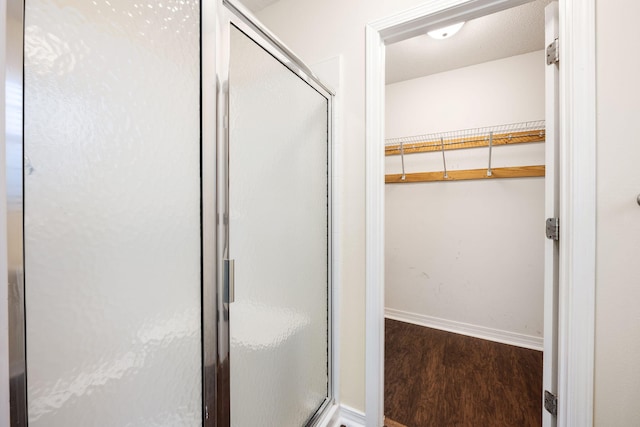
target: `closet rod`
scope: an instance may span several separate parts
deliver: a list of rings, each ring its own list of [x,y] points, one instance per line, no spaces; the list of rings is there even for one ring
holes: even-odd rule
[[[411,173],[405,174],[405,179],[402,179],[402,174],[389,174],[385,176],[385,183],[433,182],[440,181],[474,180],[481,179],[494,179],[511,178],[534,177],[545,177],[545,165],[537,165],[535,166],[523,166],[515,167],[493,168],[491,175],[487,176],[487,169],[459,170],[447,171],[447,178],[444,179],[442,171],[432,172]]]
[[[399,138],[387,139],[385,147],[385,156],[400,154],[400,143],[402,143],[404,154],[439,151],[443,149],[450,150],[483,147],[489,146],[490,133],[493,134],[492,146],[524,143],[545,142],[545,121],[533,121],[513,124],[438,133]]]

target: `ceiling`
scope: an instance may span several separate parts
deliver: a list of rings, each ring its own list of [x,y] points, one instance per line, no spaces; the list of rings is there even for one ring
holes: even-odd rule
[[[448,39],[436,40],[426,35],[419,36],[386,46],[386,83],[389,84],[477,64],[544,49],[544,8],[552,0],[537,0],[530,3],[472,20],[467,22],[457,34]]]
[[[434,40],[426,34],[389,45],[386,51],[386,83],[389,84],[499,59],[544,49],[544,7],[553,0],[537,0],[530,3],[472,20],[467,22],[455,36],[444,40]],[[279,0],[240,0],[254,14]]]

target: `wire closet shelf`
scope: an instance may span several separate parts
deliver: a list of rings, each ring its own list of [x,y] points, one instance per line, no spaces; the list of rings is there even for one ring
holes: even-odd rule
[[[468,129],[386,139],[385,144],[385,153],[389,155],[400,154],[400,149],[404,149],[404,155],[414,152],[437,151],[444,149],[468,148],[488,146],[493,134],[493,145],[503,145],[511,143],[544,141],[545,133],[545,120],[525,122]]]
[[[398,174],[386,175],[385,182],[390,183],[438,181],[489,178],[508,178],[544,176],[544,165],[512,167],[492,169],[491,163],[493,146],[526,143],[545,142],[545,120],[525,122],[427,134],[397,138],[390,138],[385,141],[385,156],[401,155],[402,173]],[[488,165],[486,169],[447,171],[445,151],[450,150],[473,148],[484,147],[489,147]],[[423,152],[442,152],[443,172],[430,172],[405,174],[404,161],[405,154],[420,153]]]

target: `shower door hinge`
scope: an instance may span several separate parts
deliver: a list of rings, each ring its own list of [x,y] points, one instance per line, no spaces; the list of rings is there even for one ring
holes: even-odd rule
[[[224,293],[223,298],[226,303],[233,303],[235,300],[235,263],[233,259],[225,259],[224,262],[223,278],[224,282]]]
[[[559,222],[559,218],[548,218],[546,221],[546,237],[549,239],[557,241],[559,240],[560,228]]]
[[[547,411],[553,416],[557,416],[557,405],[558,401],[557,396],[546,390],[545,389],[544,396],[544,406]]]
[[[546,51],[546,56],[547,60],[546,61],[547,65],[557,64],[559,61],[559,51],[558,38],[556,38],[552,43],[547,46]]]

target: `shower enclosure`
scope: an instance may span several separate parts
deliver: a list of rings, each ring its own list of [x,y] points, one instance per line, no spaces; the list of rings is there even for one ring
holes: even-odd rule
[[[321,423],[332,404],[331,136],[332,94],[303,63],[237,3],[224,1],[8,0],[7,101],[7,150],[11,395],[11,426],[303,426]]]
[[[217,64],[218,81],[223,89],[218,95],[218,197],[219,217],[224,219],[218,222],[219,293],[224,298],[218,300],[219,330],[218,362],[219,389],[217,405],[218,425],[247,426],[265,425],[290,426],[313,424],[331,401],[330,313],[331,297],[330,205],[330,141],[331,93],[288,50],[263,28],[256,24],[240,6],[226,1],[220,13],[220,35],[217,46],[220,60]],[[225,393],[228,379],[230,394]]]

